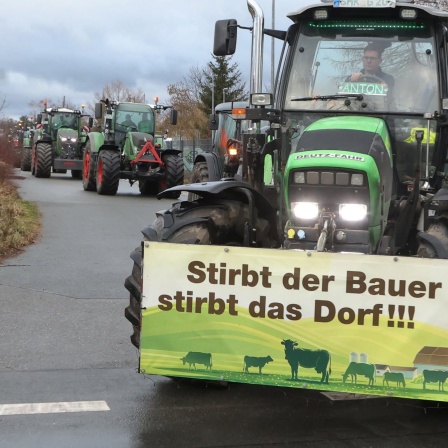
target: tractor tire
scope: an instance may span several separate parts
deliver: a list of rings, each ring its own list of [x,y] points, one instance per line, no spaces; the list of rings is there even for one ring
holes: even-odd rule
[[[36,158],[36,150],[34,147],[31,152],[31,173],[34,177],[35,176],[36,166],[37,159]]]
[[[71,174],[72,178],[77,179],[82,179],[82,170],[71,170]]]
[[[141,330],[140,321],[141,296],[142,274],[142,249],[139,245],[131,254],[131,258],[133,259],[134,263],[131,275],[125,279],[125,288],[130,292],[130,301],[129,305],[125,310],[125,317],[129,320],[133,327],[133,333],[131,336],[131,342],[135,347],[139,348],[140,344],[140,334]]]
[[[25,147],[23,150],[22,154],[20,167],[22,171],[30,171],[31,169],[31,147]]]
[[[191,182],[192,184],[197,183],[205,183],[209,181],[209,174],[208,167],[206,162],[196,162],[192,171]],[[189,192],[188,195],[188,201],[191,202],[200,198],[201,197],[193,193]]]
[[[193,202],[184,201],[176,203],[171,209],[159,214],[153,224],[142,231],[145,241],[168,242],[167,243],[231,246],[244,246],[246,222],[249,216],[249,208],[247,204],[234,200],[217,200],[213,201],[201,199]],[[141,329],[140,325],[142,262],[142,250],[140,245],[130,255],[134,263],[131,275],[125,279],[125,286],[131,295],[129,305],[125,310],[125,316],[131,323],[133,327],[133,333],[131,337],[132,344],[139,348]],[[272,239],[272,229],[267,220],[258,216],[255,209],[256,242],[258,247],[273,248],[278,246],[274,237]]]
[[[38,178],[48,178],[51,176],[52,160],[52,149],[50,144],[46,143],[38,143],[36,147],[35,168],[35,176]]]
[[[115,195],[118,189],[120,177],[120,152],[113,150],[104,150],[100,152],[98,159],[96,178],[96,185],[97,193],[101,195]]]
[[[186,201],[175,203],[171,209],[158,216],[153,225],[157,232],[157,240],[153,236],[153,240],[164,242],[188,244],[202,244],[244,246],[246,227],[249,217],[249,208],[247,204],[237,200],[223,199],[201,199],[191,202]],[[254,209],[254,222],[256,230],[256,247],[272,248],[277,246],[275,240],[271,234],[272,229],[268,221],[258,215],[258,211]]]
[[[170,154],[163,157],[163,161],[165,165],[166,169],[165,186],[166,189],[179,185],[183,185],[184,179],[184,167],[183,158],[177,155]],[[169,198],[174,199],[178,199],[181,193],[180,191],[175,191],[177,192],[170,193]]]
[[[156,181],[144,180],[140,180],[139,183],[139,190],[142,195],[147,196],[151,195],[155,196],[158,192],[158,184]]]
[[[440,245],[444,247],[445,249],[448,248],[448,219],[444,217],[437,217],[432,219],[428,229],[424,232],[428,235],[436,239]],[[417,257],[428,258],[441,258],[437,252],[437,246],[435,246],[426,241],[421,241],[417,253]]]
[[[82,179],[83,187],[85,191],[96,191],[95,168],[95,164],[92,155],[90,141],[88,141],[86,145],[85,150],[83,156],[83,162]]]

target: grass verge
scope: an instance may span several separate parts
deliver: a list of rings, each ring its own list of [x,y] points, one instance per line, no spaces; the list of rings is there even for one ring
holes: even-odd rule
[[[41,226],[39,210],[35,204],[21,199],[18,193],[17,188],[10,176],[10,171],[9,166],[0,161],[0,179],[0,262],[8,257],[18,253],[25,247],[35,242],[39,235]]]

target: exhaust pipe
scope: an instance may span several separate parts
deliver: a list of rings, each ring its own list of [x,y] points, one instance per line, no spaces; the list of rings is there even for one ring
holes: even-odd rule
[[[255,0],[247,0],[248,9],[253,19],[252,42],[251,65],[250,93],[260,93],[262,89],[263,53],[264,25],[264,17],[262,9]]]

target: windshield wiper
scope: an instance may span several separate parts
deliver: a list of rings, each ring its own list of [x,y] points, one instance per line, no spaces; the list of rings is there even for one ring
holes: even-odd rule
[[[363,100],[363,95],[349,94],[335,94],[337,95],[332,95],[318,96],[320,95],[310,97],[306,97],[292,98],[291,101],[305,101],[322,100],[343,99],[347,99],[352,98],[361,101]]]

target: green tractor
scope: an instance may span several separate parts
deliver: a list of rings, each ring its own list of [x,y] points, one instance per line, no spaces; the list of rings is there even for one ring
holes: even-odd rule
[[[81,179],[83,163],[82,161],[83,149],[85,144],[87,127],[83,125],[83,118],[85,115],[79,110],[75,110],[64,108],[45,108],[45,110],[37,116],[37,131],[34,136],[34,140],[31,155],[31,173],[37,177],[47,178],[51,176],[51,172],[56,173],[66,173],[69,169],[73,178]]]
[[[168,188],[183,184],[184,174],[184,167],[182,155],[180,150],[168,148],[165,141],[165,136],[156,135],[156,113],[172,107],[159,105],[153,106],[141,103],[120,102],[105,100],[95,105],[95,116],[97,120],[103,118],[103,104],[105,108],[103,132],[91,132],[88,136],[83,161],[83,188],[87,191],[95,191],[102,195],[116,195],[120,179],[127,179],[131,185],[138,181],[140,193],[144,195],[154,195]],[[177,124],[177,111],[171,108],[171,124]],[[176,191],[167,196],[177,199],[181,193]]]
[[[448,142],[448,13],[410,1],[352,2],[345,0],[310,5],[289,14],[292,24],[287,31],[264,29],[263,12],[255,0],[246,0],[254,22],[253,32],[250,106],[246,111],[246,118],[252,122],[251,130],[243,135],[238,179],[193,184],[164,191],[159,198],[182,189],[198,199],[176,203],[171,209],[159,212],[154,223],[143,230],[146,241],[291,249],[310,252],[359,253],[369,256],[381,255],[410,257],[416,271],[420,270],[418,257],[448,259],[448,195],[446,166]],[[138,247],[132,254],[134,269],[125,284],[130,293],[130,304],[126,310],[126,316],[133,326],[132,344],[139,346],[141,325],[140,320],[142,253]],[[262,59],[264,34],[284,42],[274,93],[262,93]],[[236,20],[218,20],[215,29],[214,55],[231,55],[235,51],[238,25]],[[271,123],[268,132],[261,132],[263,119]]]

